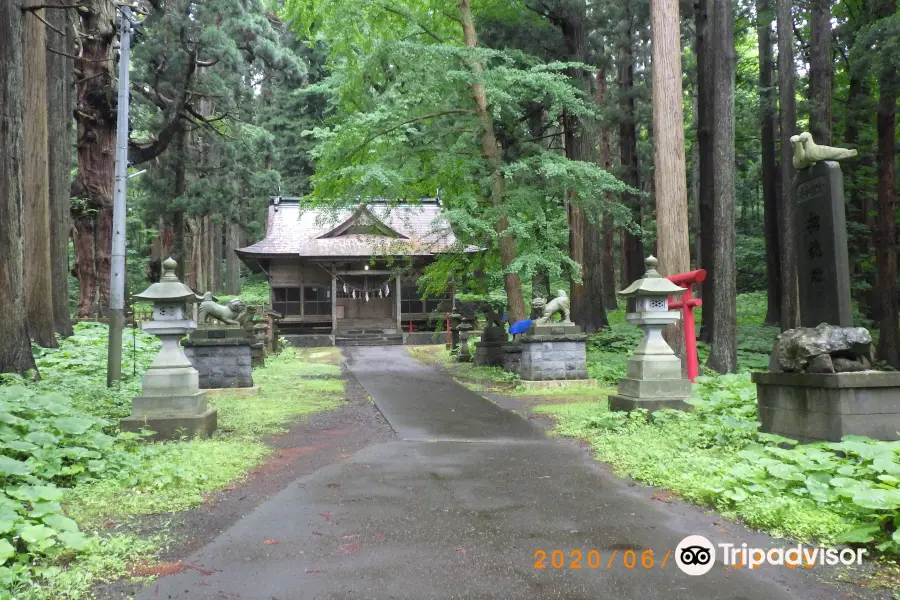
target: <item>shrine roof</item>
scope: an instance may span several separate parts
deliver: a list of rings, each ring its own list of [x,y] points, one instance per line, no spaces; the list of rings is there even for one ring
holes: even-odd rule
[[[437,200],[427,199],[414,203],[390,203],[383,201],[371,201],[350,209],[311,208],[303,205],[298,197],[277,197],[270,200],[265,239],[253,245],[235,250],[239,257],[246,259],[291,256],[324,258],[331,257],[408,256],[428,256],[459,249],[456,238]],[[470,247],[463,251],[478,250]]]

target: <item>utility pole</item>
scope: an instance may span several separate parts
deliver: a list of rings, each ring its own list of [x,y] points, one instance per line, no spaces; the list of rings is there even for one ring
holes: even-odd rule
[[[131,39],[133,28],[130,11],[127,7],[120,7],[119,13],[120,43],[115,168],[115,181],[112,240],[110,291],[107,384],[109,388],[121,379],[122,349],[122,340],[124,325],[124,317],[126,233],[126,191],[128,156],[130,76],[129,69]]]

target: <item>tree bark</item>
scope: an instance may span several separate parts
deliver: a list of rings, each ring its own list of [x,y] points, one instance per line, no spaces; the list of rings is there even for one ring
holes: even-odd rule
[[[25,260],[25,302],[28,330],[34,342],[43,347],[57,347],[54,331],[54,315],[52,288],[50,228],[49,167],[48,161],[46,27],[43,21],[45,9],[26,11],[22,43],[28,50],[25,56],[24,74],[25,80],[24,140],[25,144],[24,181],[25,234],[24,238]],[[39,6],[40,2],[36,0],[29,0],[25,6]]]
[[[114,67],[115,63],[115,51],[112,43],[116,36],[115,4],[104,0],[90,0],[77,13],[80,17],[82,53],[74,62],[78,78],[76,84],[76,105],[78,176],[72,186],[81,200],[73,210],[76,230],[80,239],[76,242],[76,273],[79,280],[78,317],[96,317],[102,315],[108,302],[111,255],[111,236],[116,124]]]
[[[809,45],[810,67],[809,81],[810,123],[810,131],[816,143],[830,145],[832,140],[832,76],[833,66],[831,45],[832,39],[830,0],[810,0],[810,41]]]
[[[72,135],[73,85],[72,75],[74,66],[72,59],[57,52],[71,53],[74,37],[68,10],[52,9],[46,11],[46,20],[59,30],[66,32],[65,38],[55,33],[49,34],[47,47],[58,52],[47,51],[48,115],[48,142],[51,264],[54,329],[63,338],[73,334],[69,305],[69,281],[68,248],[71,227],[70,216],[70,175],[72,160],[71,139]],[[67,0],[56,0],[59,5],[67,4]]]
[[[532,302],[532,310],[529,318],[534,319],[540,317],[542,312],[533,308],[533,300],[540,298],[546,301],[550,300],[550,284],[549,275],[545,270],[541,270],[534,273],[532,277],[532,292],[531,296]]]
[[[24,161],[24,66],[23,45],[24,15],[19,4],[12,2],[1,2],[0,7],[0,79],[0,151],[0,315],[0,373],[23,373],[35,368],[26,322],[23,261],[24,257],[24,219],[22,166]]]
[[[505,185],[501,150],[497,140],[492,117],[489,111],[484,85],[481,81],[483,67],[479,61],[472,60],[470,66],[475,78],[471,86],[476,112],[482,127],[481,137],[483,153],[491,170],[491,201],[495,208],[502,210],[505,196]],[[514,236],[507,232],[509,225],[508,216],[501,214],[497,221],[496,229],[499,240],[501,265],[504,270],[504,283],[511,322],[525,319],[526,313],[519,275],[509,270],[516,257],[516,242]],[[459,0],[458,4],[466,47],[473,48],[477,46],[477,39],[470,0]]]
[[[713,246],[713,262],[716,275],[715,302],[712,318],[713,327],[708,366],[720,373],[728,373],[737,371],[735,228],[735,169],[734,110],[735,62],[733,36],[734,8],[731,0],[714,0],[712,35],[709,56],[712,60],[715,85],[712,100],[713,123],[714,127],[712,149],[716,160],[713,195],[715,236]]]
[[[895,368],[900,368],[900,325],[898,319],[897,268],[895,157],[896,104],[900,87],[900,78],[887,57],[881,56],[882,67],[879,78],[879,97],[876,122],[878,138],[877,167],[878,192],[876,204],[876,246],[875,250],[879,289],[878,297],[880,318],[879,337],[875,358],[886,361]],[[897,0],[881,0],[878,4],[880,17],[887,18],[894,14],[897,9]]]
[[[625,32],[619,55],[618,75],[620,99],[620,107],[622,114],[619,130],[620,161],[623,171],[621,180],[636,190],[640,188],[637,143],[636,118],[636,106],[633,90],[634,85],[633,18],[628,4],[626,4],[624,26]],[[644,263],[645,258],[642,237],[623,227],[621,243],[621,281],[624,287],[643,276],[645,270]],[[641,199],[633,194],[623,194],[623,203],[630,207],[633,218],[637,225],[641,225]]]
[[[760,70],[759,75],[759,97],[760,107],[762,187],[767,280],[767,310],[764,323],[775,325],[780,323],[781,282],[780,277],[780,261],[778,227],[778,196],[779,192],[776,155],[776,105],[771,23],[774,19],[770,0],[757,0],[757,28]]]
[[[615,229],[611,215],[605,215],[602,223],[601,276],[603,305],[606,310],[617,310],[617,303],[614,252]],[[598,162],[602,169],[608,172],[612,172],[612,158],[611,129],[604,123],[600,130],[599,141]],[[606,70],[600,70],[597,75],[597,88],[595,98],[598,106],[604,106],[606,101]],[[606,193],[606,199],[612,202],[612,193]]]
[[[240,262],[234,251],[240,247],[239,232],[240,224],[229,222],[226,226],[225,269],[225,293],[229,295],[237,295],[241,292]]]
[[[715,271],[713,246],[715,237],[713,196],[715,173],[714,169],[713,136],[712,91],[715,84],[712,72],[712,58],[710,52],[712,40],[712,24],[711,20],[712,0],[699,0],[695,16],[697,69],[697,131],[699,191],[698,199],[700,234],[700,265],[706,272],[706,278],[702,285],[703,313],[700,338],[709,343],[712,339],[714,328],[713,314],[715,309]]]
[[[791,136],[795,134],[796,124],[795,81],[793,59],[793,34],[791,8],[792,0],[776,0],[778,47],[778,60],[780,112],[780,189],[778,212],[778,234],[781,245],[779,254],[781,262],[781,329],[785,330],[798,327],[800,322],[798,279],[793,228],[792,191],[793,175]]]
[[[856,293],[860,305],[860,312],[874,321],[879,321],[881,316],[878,312],[877,274],[863,267],[864,260],[874,256],[874,247],[873,242],[875,230],[873,195],[860,180],[857,174],[859,168],[865,166],[875,169],[873,157],[867,154],[851,160],[840,163],[844,172],[844,180],[848,185],[849,204],[857,222],[864,224],[870,234],[858,236],[853,245],[853,250],[851,254],[853,279],[870,283],[870,289]],[[860,125],[866,124],[869,118],[866,114],[870,96],[869,89],[861,73],[854,69],[850,69],[850,74],[844,136],[844,142],[851,147],[859,146]]]
[[[667,276],[688,271],[690,266],[690,250],[687,211],[687,200],[681,77],[680,18],[678,0],[657,0],[651,3],[653,132],[654,152],[654,175],[657,227],[657,250],[661,275]],[[685,350],[683,327],[680,321],[666,329],[666,339],[675,352],[684,362]]]

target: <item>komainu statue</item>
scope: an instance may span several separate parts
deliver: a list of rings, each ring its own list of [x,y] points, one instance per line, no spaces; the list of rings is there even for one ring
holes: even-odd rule
[[[542,316],[535,321],[535,324],[541,324],[550,323],[553,315],[559,312],[563,323],[571,324],[570,315],[570,302],[565,290],[558,290],[558,296],[549,302],[542,298],[536,298],[531,302],[534,309],[542,310]]]
[[[208,292],[204,295],[199,307],[199,324],[202,325],[206,323],[210,317],[223,323],[230,325],[244,326],[247,320],[248,312],[246,305],[240,298],[235,298],[231,300],[224,306],[216,303],[211,293]]]

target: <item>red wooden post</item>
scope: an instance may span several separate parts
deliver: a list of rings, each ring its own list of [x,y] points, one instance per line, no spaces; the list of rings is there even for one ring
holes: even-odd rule
[[[408,325],[408,332],[411,333],[413,332],[413,325],[411,320],[409,320]]]
[[[667,277],[668,280],[677,285],[687,288],[681,297],[680,301],[669,301],[669,309],[682,309],[682,319],[684,324],[687,370],[689,381],[694,382],[699,373],[699,363],[696,344],[696,333],[693,307],[702,306],[702,299],[694,298],[691,286],[702,282],[706,279],[706,270],[700,269]]]

